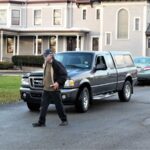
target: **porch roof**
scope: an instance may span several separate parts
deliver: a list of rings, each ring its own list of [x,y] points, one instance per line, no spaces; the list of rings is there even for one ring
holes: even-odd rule
[[[12,35],[27,36],[38,36],[36,35],[43,36],[48,36],[52,35],[65,36],[80,35],[81,36],[89,33],[90,31],[89,29],[85,28],[56,28],[58,29],[54,28],[49,28],[51,29],[45,28],[43,28],[39,29],[41,28],[35,29],[37,28],[20,29],[16,29],[4,28],[0,28],[0,31],[3,31],[3,34],[6,35]]]

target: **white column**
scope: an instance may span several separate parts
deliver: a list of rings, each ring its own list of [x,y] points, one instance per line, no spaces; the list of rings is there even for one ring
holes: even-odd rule
[[[3,57],[3,31],[1,31],[1,52],[0,57],[0,61],[2,61]]]
[[[76,51],[77,51],[81,50],[79,48],[79,35],[77,35],[76,44],[77,42]]]
[[[38,35],[36,35],[36,48],[35,55],[38,55]]]
[[[81,37],[81,51],[85,50],[84,49],[85,37],[83,37],[85,36]]]
[[[14,44],[13,51],[13,55],[17,54],[16,53],[16,37],[14,35]]]
[[[19,55],[20,43],[20,36],[18,34],[17,39],[17,55]]]
[[[66,36],[64,36],[63,39],[63,50],[61,51],[66,51],[67,50],[67,46],[66,42],[67,44],[66,40]]]
[[[58,39],[58,35],[56,35],[56,54],[58,51],[58,41],[59,43]]]

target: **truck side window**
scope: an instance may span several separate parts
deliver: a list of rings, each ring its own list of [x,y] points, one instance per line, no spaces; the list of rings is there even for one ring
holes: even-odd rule
[[[104,68],[99,70],[106,70],[107,68],[104,57],[102,56],[98,56],[96,62],[96,66],[99,68]]]
[[[110,69],[114,69],[115,68],[113,60],[111,56],[109,55],[111,54],[106,54],[107,65]]]

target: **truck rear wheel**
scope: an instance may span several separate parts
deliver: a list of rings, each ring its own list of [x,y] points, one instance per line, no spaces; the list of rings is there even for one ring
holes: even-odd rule
[[[83,87],[79,92],[76,103],[76,105],[75,105],[78,112],[86,112],[87,111],[89,107],[90,97],[89,91],[87,87]]]
[[[40,107],[40,104],[33,103],[27,102],[27,107],[28,105],[29,110],[34,111],[38,111]]]
[[[120,91],[118,93],[119,98],[121,102],[128,102],[130,100],[132,92],[132,86],[130,81],[126,81],[124,84],[123,89]]]

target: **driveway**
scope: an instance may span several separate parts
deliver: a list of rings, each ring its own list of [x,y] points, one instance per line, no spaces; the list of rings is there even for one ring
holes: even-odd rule
[[[50,106],[47,117],[47,126],[40,128],[33,128],[31,124],[38,120],[39,112],[30,112],[27,108],[25,103],[23,102],[7,105],[0,105],[0,149],[3,150],[69,150],[148,150],[150,146],[150,95],[149,97],[150,86],[137,86],[130,102],[126,103],[118,102],[118,97],[116,96],[103,100],[99,101],[95,101],[93,105],[87,113],[80,114],[75,112],[74,107],[70,106],[65,107],[68,115],[69,125],[65,127],[59,127],[58,125],[60,121],[53,105]]]

